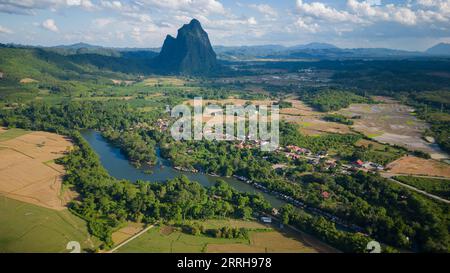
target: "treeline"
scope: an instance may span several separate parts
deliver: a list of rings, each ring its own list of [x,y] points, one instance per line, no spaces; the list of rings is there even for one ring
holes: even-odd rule
[[[324,115],[324,120],[332,122],[335,122],[347,125],[352,125],[355,123],[350,119],[342,115],[336,114],[330,114],[325,116]]]
[[[371,99],[356,94],[352,92],[334,89],[325,89],[323,90],[310,91],[299,92],[301,99],[315,108],[323,112],[336,111],[349,106],[353,103],[370,103],[373,101]]]
[[[197,236],[202,235],[216,238],[239,239],[248,239],[249,237],[248,229],[244,228],[235,228],[226,226],[219,228],[210,228],[208,229],[199,223],[195,222],[193,223],[181,224],[182,231],[188,234]]]
[[[354,150],[350,156],[346,157],[349,161],[357,161],[355,160],[369,161],[383,165],[385,165],[398,159],[403,156],[407,153],[406,149],[399,147],[394,147],[386,146],[382,149],[378,149],[373,146],[370,143],[368,147],[360,146],[362,147],[355,147]],[[420,157],[424,157],[424,155]]]
[[[430,193],[437,195],[446,199],[450,199],[450,179],[438,179],[421,177],[405,176],[398,176],[394,178],[399,181]]]
[[[29,105],[8,110],[2,109],[0,115],[4,126],[12,126],[36,130],[56,131],[66,129],[95,129],[100,130],[110,128],[121,130],[127,130],[134,125],[140,122],[149,122],[154,118],[149,114],[145,115],[134,110],[130,106],[123,102],[115,101],[102,102],[94,101],[86,101],[82,102],[72,101],[56,105],[44,102],[36,102]]]
[[[114,144],[120,147],[124,152],[128,159],[132,161],[136,166],[140,166],[142,164],[154,165],[156,163],[155,144],[156,146],[155,140],[150,137],[144,130],[132,131],[126,131],[122,132],[114,130],[108,129],[110,130],[103,131],[102,135]]]
[[[291,205],[286,205],[281,208],[280,213],[283,223],[291,225],[316,237],[345,252],[352,253],[360,253],[365,251],[368,244],[372,239],[360,233],[352,233],[338,230],[334,224],[322,217],[312,216],[296,209]],[[384,252],[390,252],[395,250],[389,247],[382,250]]]

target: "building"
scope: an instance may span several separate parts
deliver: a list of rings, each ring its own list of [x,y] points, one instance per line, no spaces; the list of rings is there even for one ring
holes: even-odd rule
[[[261,221],[264,223],[268,224],[272,223],[272,218],[268,217],[261,217]]]
[[[357,162],[356,160],[354,164],[359,167],[363,167],[364,163],[362,160],[358,159]]]
[[[290,145],[286,147],[288,151],[293,152],[300,154],[306,154],[311,152],[307,149],[303,148],[293,145]]]
[[[293,153],[288,153],[285,155],[289,158],[295,159],[294,160],[302,158],[297,154]]]

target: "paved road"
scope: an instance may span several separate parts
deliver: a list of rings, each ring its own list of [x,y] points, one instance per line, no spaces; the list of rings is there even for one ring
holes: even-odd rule
[[[406,184],[394,179],[391,174],[382,173],[381,175],[387,179],[400,185],[407,188],[431,198],[445,203],[450,204],[450,201],[446,199],[440,197],[429,193],[425,191],[421,190],[417,188]],[[426,177],[429,178],[434,178],[432,177]],[[419,177],[421,176],[416,176]]]
[[[138,237],[145,233],[149,230],[154,227],[154,225],[150,225],[138,233],[129,238],[123,242],[116,246],[112,249],[106,252],[107,253],[112,253],[116,251],[123,246],[127,244]]]

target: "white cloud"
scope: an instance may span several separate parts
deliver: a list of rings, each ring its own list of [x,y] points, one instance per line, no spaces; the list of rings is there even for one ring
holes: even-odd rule
[[[100,3],[101,6],[104,7],[108,8],[115,9],[119,10],[123,8],[125,6],[119,1],[107,1],[101,0]]]
[[[278,16],[278,12],[268,4],[250,4],[249,7],[256,10],[261,13],[267,17],[276,17]]]
[[[318,1],[310,2],[306,2],[302,0],[297,0],[296,4],[297,8],[297,13],[300,17],[294,24],[303,29],[312,29],[308,26],[312,26],[311,21],[323,27],[320,29],[327,30],[335,29],[339,32],[343,29],[354,29],[358,26],[364,27],[374,25],[381,22],[390,22],[405,26],[416,26],[420,24],[441,23],[450,21],[450,0],[417,0],[415,5],[409,0],[402,4],[383,4],[381,0],[347,0],[347,5],[340,9],[335,8]],[[312,28],[317,31],[319,28]]]
[[[42,9],[51,8],[62,3],[62,0],[28,0],[24,1],[10,0],[0,0],[0,12],[8,13],[13,14],[33,14],[35,9]]]
[[[42,27],[50,31],[54,32],[58,32],[59,30],[54,20],[52,19],[48,19],[46,20],[42,23]]]
[[[251,17],[247,19],[248,24],[251,25],[257,25],[257,22],[255,18],[253,17]]]
[[[112,18],[97,18],[92,21],[93,25],[99,27],[99,28],[103,28],[109,25],[114,22],[114,19]]]
[[[87,10],[93,10],[95,7],[93,3],[89,0],[66,0],[67,7],[68,6],[74,6],[81,7]]]
[[[197,13],[205,15],[212,14],[225,14],[226,10],[220,1],[216,0],[163,0],[165,1],[157,0],[142,0],[141,3],[148,6],[152,6],[160,8],[167,9],[174,11],[184,12]]]
[[[296,22],[294,24],[296,27],[302,30],[306,31],[310,33],[316,33],[320,28],[318,24],[316,23],[310,23],[304,22],[306,21],[301,18],[298,18]]]
[[[0,33],[7,34],[12,34],[13,32],[13,31],[5,27],[0,25]]]
[[[302,14],[316,18],[332,22],[351,22],[356,23],[361,22],[359,17],[346,11],[342,10],[338,10],[327,5],[321,2],[316,2],[306,3],[301,0],[297,0],[296,5],[297,3],[297,10]]]
[[[13,14],[26,14],[31,15],[36,14],[36,10],[46,10],[55,11],[61,8],[68,7],[78,7],[83,9],[93,11],[96,7],[91,0],[24,0],[20,1],[14,0],[0,0],[0,12],[8,13]]]

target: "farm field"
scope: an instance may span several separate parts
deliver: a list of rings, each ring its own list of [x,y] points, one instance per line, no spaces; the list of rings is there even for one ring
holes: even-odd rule
[[[270,105],[274,103],[276,101],[272,100],[250,100],[231,98],[227,98],[229,99],[214,100],[216,99],[203,99],[202,101],[203,105],[208,105],[212,104],[221,105],[225,105],[229,104],[239,106],[245,106],[246,103],[250,103],[256,106],[265,105]],[[194,104],[194,99],[186,101],[183,103],[189,105],[193,106]]]
[[[414,110],[410,107],[398,103],[390,99],[391,100],[384,100],[385,103],[371,105],[369,104],[353,104],[349,107],[337,112],[347,117],[360,116],[360,119],[355,119],[354,129],[380,142],[399,145],[413,151],[419,150],[430,154],[433,159],[444,159],[450,156],[444,152],[435,144],[429,143],[422,139],[422,132],[429,127],[426,123],[416,118],[413,114]]]
[[[142,252],[153,252],[176,253],[192,252],[197,253],[201,252],[238,253],[263,253],[268,252],[281,253],[285,252],[302,253],[313,253],[320,252],[320,249],[311,246],[303,236],[287,230],[279,231],[255,221],[231,220],[215,220],[199,221],[206,228],[219,228],[225,226],[250,229],[249,235],[249,239],[235,239],[215,238],[204,236],[196,236],[183,233],[170,226],[156,227],[150,230],[145,234],[137,238],[128,244],[120,248],[118,252],[129,252],[133,253]]]
[[[65,190],[62,197],[61,195],[62,176],[64,172],[63,167],[54,163],[54,160],[62,156],[69,150],[72,145],[70,141],[63,136],[45,132],[32,132],[16,129],[11,129],[0,132],[0,194],[7,197],[37,205],[48,208],[59,210],[64,210],[66,203],[70,198],[70,192]]]
[[[153,86],[157,85],[164,86],[184,86],[185,83],[187,83],[187,81],[181,78],[177,77],[152,77],[148,78],[143,81],[146,87],[147,86]]]
[[[212,238],[204,236],[196,236],[185,234],[179,231],[171,230],[165,227],[155,227],[139,237],[119,249],[118,252],[125,253],[195,253],[204,252],[204,248],[211,243],[245,243],[245,239],[230,239]]]
[[[26,130],[20,129],[5,129],[7,128],[0,127],[0,141],[4,141],[8,140],[13,139],[20,136],[26,134],[31,132]]]
[[[296,99],[289,99],[285,101],[292,103],[292,107],[280,109],[280,119],[284,120],[284,121],[300,125],[300,130],[303,134],[312,136],[325,134],[329,133],[348,134],[352,132],[348,126],[334,122],[328,122],[323,120],[324,113],[319,112],[308,106],[301,101]],[[231,104],[239,106],[243,106],[247,103],[250,103],[256,106],[265,105],[271,105],[277,101],[271,100],[249,100],[229,98],[228,99],[216,100],[203,100],[203,105],[208,105],[212,104],[219,105],[224,105]],[[185,104],[193,106],[194,104],[193,100],[184,101]],[[207,122],[211,120],[211,117],[205,116],[202,122]],[[217,122],[213,121],[213,123],[222,122],[222,118],[217,118]]]
[[[123,242],[132,236],[136,234],[141,231],[144,227],[144,225],[139,223],[128,223],[126,226],[112,233],[112,239],[115,245],[119,244]]]
[[[76,241],[80,243],[82,249],[93,249],[99,244],[98,240],[89,235],[86,224],[83,220],[75,216],[66,209],[60,211],[49,209],[0,196],[0,253],[29,252],[52,252],[60,253],[69,252],[66,248],[68,241]]]
[[[448,164],[444,163],[434,160],[429,160],[416,157],[412,156],[405,156],[387,165],[390,174],[407,175],[414,175],[433,176],[450,178],[450,168]]]

